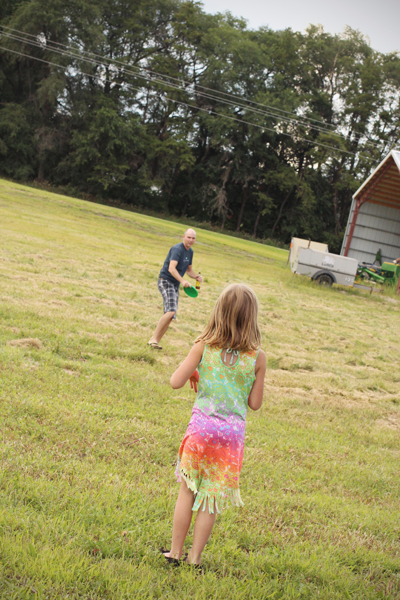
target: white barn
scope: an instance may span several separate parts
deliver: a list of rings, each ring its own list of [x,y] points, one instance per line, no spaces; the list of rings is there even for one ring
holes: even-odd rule
[[[375,170],[354,194],[345,234],[340,255],[356,258],[360,262],[373,263],[377,253],[380,248],[382,261],[390,262],[400,257],[400,151],[392,150]]]

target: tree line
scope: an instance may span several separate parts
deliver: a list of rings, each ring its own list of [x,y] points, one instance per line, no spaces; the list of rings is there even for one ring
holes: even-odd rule
[[[248,29],[245,21],[228,14],[211,15],[204,12],[199,2],[170,0],[3,0],[0,10],[0,175],[22,181],[43,180],[77,195],[86,194],[151,210],[190,218],[226,229],[288,242],[293,235],[326,242],[338,252],[354,191],[398,141],[400,129],[400,55],[375,52],[360,32],[348,29],[342,35],[330,35],[318,26],[310,26],[305,33],[266,28]]]

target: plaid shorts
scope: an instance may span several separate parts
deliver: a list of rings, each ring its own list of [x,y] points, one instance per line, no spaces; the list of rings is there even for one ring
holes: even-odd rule
[[[157,286],[162,296],[163,300],[164,313],[169,312],[175,312],[173,319],[175,319],[178,306],[179,294],[179,288],[176,288],[172,283],[165,279],[159,278],[158,281]]]

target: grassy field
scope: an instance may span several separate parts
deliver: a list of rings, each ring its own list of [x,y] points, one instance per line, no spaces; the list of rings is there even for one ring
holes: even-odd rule
[[[178,318],[163,340],[164,352],[150,351],[145,345],[163,310],[155,281],[169,246],[179,241],[184,228],[176,224],[0,181],[0,412],[1,434],[0,512],[0,597],[10,599],[199,599],[400,599],[399,439],[400,423],[400,298],[389,291],[379,295],[341,288],[324,289],[290,273],[286,251],[198,229],[194,265],[206,278],[197,301],[181,294]],[[170,543],[172,513],[178,489],[173,475],[177,451],[195,400],[189,386],[173,392],[168,379],[204,325],[223,286],[230,281],[244,281],[254,288],[261,303],[261,326],[268,365],[263,409],[249,414],[241,486],[244,509],[229,509],[219,517],[204,556],[205,574],[168,567],[158,554],[159,547]]]

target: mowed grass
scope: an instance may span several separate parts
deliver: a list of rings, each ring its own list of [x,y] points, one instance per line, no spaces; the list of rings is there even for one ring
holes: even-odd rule
[[[146,343],[163,310],[156,284],[158,272],[170,246],[180,241],[184,226],[0,181],[0,389],[1,413],[0,536],[0,598],[121,600],[131,598],[199,599],[357,599],[400,598],[399,442],[400,420],[400,301],[393,291],[371,295],[351,289],[320,287],[289,272],[286,251],[198,229],[194,265],[206,278],[196,301],[181,294],[178,318],[163,340],[164,352],[149,351]],[[170,375],[187,353],[196,335],[201,331],[224,284],[240,280],[253,286],[260,300],[263,345],[268,361],[263,408],[256,413],[249,412],[241,484],[244,509],[229,509],[219,517],[204,554],[204,574],[197,574],[186,568],[173,569],[162,561],[157,550],[170,542],[172,516],[178,488],[173,475],[177,451],[189,419],[194,398],[189,386],[175,392],[169,385]]]

